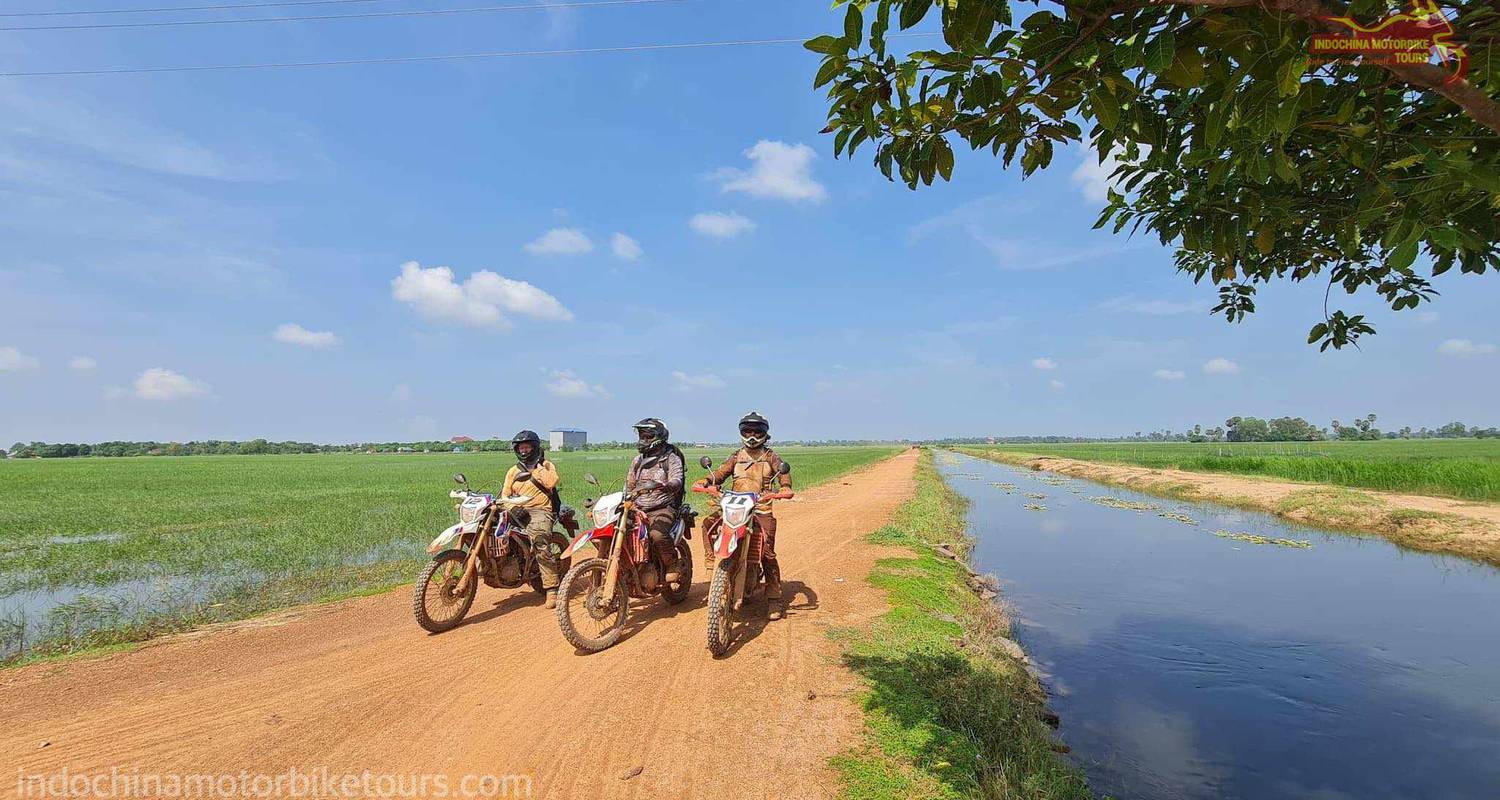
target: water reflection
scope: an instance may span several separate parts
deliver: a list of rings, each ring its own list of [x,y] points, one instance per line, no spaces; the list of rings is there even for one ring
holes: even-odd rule
[[[1406,553],[1383,541],[1320,533],[1264,515],[1168,501],[1079,481],[1038,480],[1050,476],[967,458],[940,467],[973,475],[950,483],[971,500],[970,523],[980,567],[1000,574],[1018,623],[1018,636],[1045,676],[1067,740],[1098,792],[1125,798],[1465,798],[1497,796],[1500,779],[1500,623],[1490,610],[1500,602],[1500,572],[1467,561]],[[1217,538],[1212,531],[1224,527],[1254,535],[1311,541],[1311,550]],[[1152,511],[1113,507],[1087,499],[1101,495],[1154,506]],[[1025,510],[1026,492],[1045,492],[1047,512]],[[1198,520],[1193,526],[1158,511]],[[1015,484],[1009,494],[991,483]]]

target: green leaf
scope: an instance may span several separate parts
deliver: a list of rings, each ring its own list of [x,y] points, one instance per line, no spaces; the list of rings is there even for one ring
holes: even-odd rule
[[[1114,130],[1119,122],[1119,106],[1112,96],[1100,86],[1096,86],[1089,94],[1090,105],[1096,119],[1107,129]]]
[[[845,61],[842,57],[831,57],[824,60],[815,77],[814,88],[820,87],[833,80],[839,73],[844,65]]]
[[[1385,264],[1392,269],[1403,270],[1409,267],[1415,260],[1418,250],[1417,242],[1411,241],[1401,245],[1391,252],[1387,258]]]
[[[828,35],[821,35],[804,43],[805,48],[812,51],[829,55],[842,55],[850,49],[845,39]]]
[[[1309,56],[1304,53],[1283,63],[1278,72],[1278,88],[1282,96],[1295,96],[1300,90],[1302,77],[1310,63]]]
[[[1145,68],[1152,73],[1162,73],[1171,65],[1175,55],[1175,46],[1174,35],[1171,30],[1167,29],[1147,44],[1145,51]]]
[[[855,3],[849,3],[844,22],[845,33],[844,37],[850,48],[858,47],[863,38],[863,25],[862,16],[859,6]]]
[[[937,171],[945,181],[951,180],[954,163],[954,153],[946,139],[937,139],[935,158]]]
[[[902,5],[900,15],[900,28],[904,30],[912,27],[921,21],[931,6],[931,0],[906,0]]]

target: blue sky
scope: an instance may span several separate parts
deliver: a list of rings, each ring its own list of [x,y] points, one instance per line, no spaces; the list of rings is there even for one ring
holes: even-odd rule
[[[885,181],[867,159],[833,160],[821,93],[810,88],[817,57],[794,45],[287,70],[0,79],[0,447],[16,440],[251,438],[353,441],[506,434],[524,427],[582,426],[596,439],[623,438],[638,417],[660,415],[680,438],[728,439],[741,412],[761,409],[782,439],[1047,433],[1110,434],[1221,421],[1232,414],[1302,415],[1319,423],[1374,411],[1384,424],[1492,423],[1500,374],[1500,285],[1492,276],[1439,278],[1443,298],[1423,313],[1392,314],[1367,297],[1342,303],[1372,317],[1381,331],[1358,351],[1321,354],[1303,342],[1324,301],[1320,286],[1265,291],[1259,313],[1239,326],[1208,316],[1214,293],[1177,275],[1163,247],[1090,230],[1100,191],[1078,148],[1060,153],[1053,168],[1024,182],[986,155],[959,154],[956,182],[915,192]],[[0,71],[309,60],[807,36],[839,29],[824,4],[697,2],[433,17],[134,30],[4,33]],[[382,0],[363,5],[282,9],[285,15],[435,7]],[[4,24],[77,23],[119,18],[9,19]],[[5,2],[3,11],[42,10],[44,3]]]

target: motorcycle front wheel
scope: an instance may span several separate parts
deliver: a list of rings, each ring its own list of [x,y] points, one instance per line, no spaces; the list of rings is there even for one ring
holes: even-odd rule
[[[723,655],[731,646],[733,635],[733,610],[731,606],[731,596],[735,573],[738,567],[737,558],[727,558],[719,561],[712,577],[708,595],[708,621],[707,640],[708,648],[715,657]]]
[[[596,557],[580,563],[570,569],[563,578],[558,588],[556,611],[558,622],[562,633],[569,643],[586,652],[598,652],[611,646],[619,640],[628,616],[628,599],[624,580],[617,580],[613,599],[602,597],[607,560]]]
[[[478,581],[473,579],[461,586],[467,554],[461,550],[451,549],[438,554],[423,571],[415,586],[413,600],[413,611],[417,622],[424,629],[433,633],[440,633],[451,629],[461,622],[475,599]]]

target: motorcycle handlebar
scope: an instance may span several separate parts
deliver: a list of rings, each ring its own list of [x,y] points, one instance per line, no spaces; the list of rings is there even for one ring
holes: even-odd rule
[[[722,496],[720,490],[715,487],[709,486],[700,486],[694,485],[691,490],[696,493],[701,493],[716,496]]]
[[[794,498],[794,492],[790,491],[783,491],[759,496],[760,501],[790,500]]]

